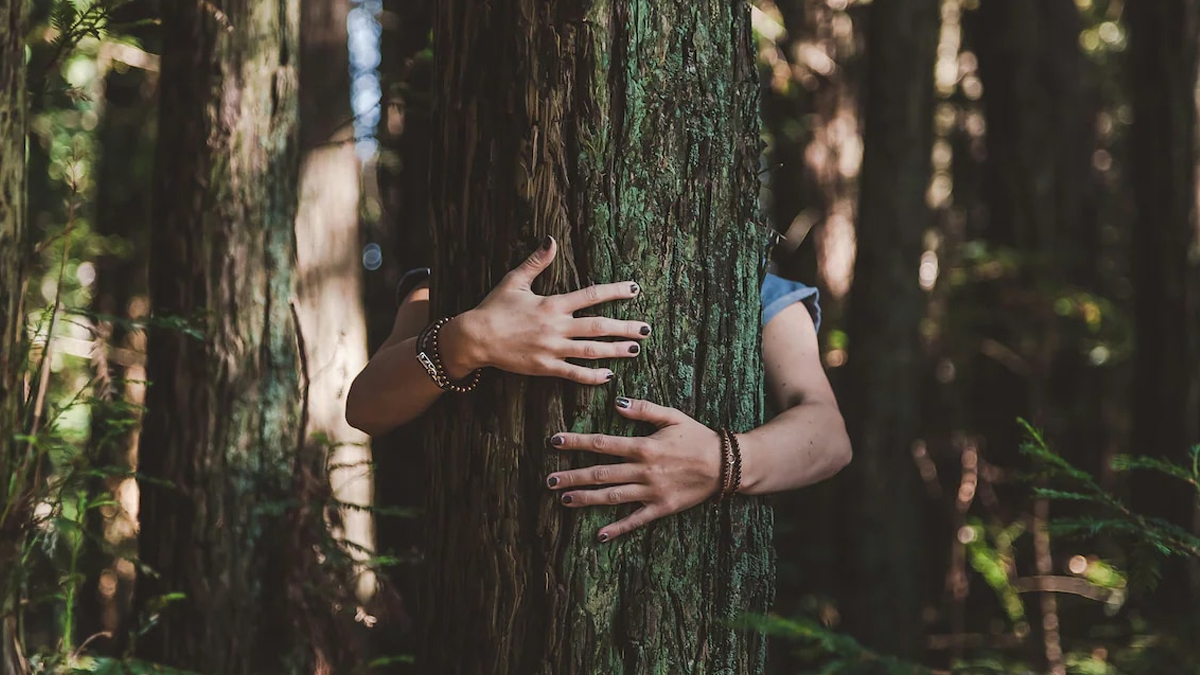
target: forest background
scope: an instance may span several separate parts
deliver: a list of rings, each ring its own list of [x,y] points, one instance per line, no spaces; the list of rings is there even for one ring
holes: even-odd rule
[[[0,672],[417,672],[424,463],[405,433],[369,441],[341,419],[346,385],[391,328],[399,275],[430,260],[430,158],[436,130],[435,3],[422,0],[286,0],[271,4],[134,0],[1,0],[0,201],[0,431],[0,593]],[[849,421],[856,461],[835,481],[773,499],[778,569],[774,615],[746,618],[747,628],[772,634],[770,672],[1200,673],[1200,233],[1196,168],[1200,1],[1177,0],[757,0],[751,10],[763,129],[761,212],[777,234],[779,273],[820,287],[822,357]],[[216,320],[172,312],[196,292],[170,266],[193,247],[211,252],[205,279],[237,274],[292,301]],[[256,386],[196,365],[206,340],[250,359],[230,359],[229,370],[262,368]],[[240,101],[214,93],[229,79],[270,101],[268,116],[238,115]],[[201,115],[237,117],[229,136],[213,137]],[[230,286],[222,301],[243,308],[262,298]],[[155,370],[181,374],[177,386],[146,389]],[[293,359],[291,380],[261,364]],[[894,172],[864,181],[865,162]],[[195,488],[187,504],[170,485]],[[242,454],[210,452],[223,442]]]

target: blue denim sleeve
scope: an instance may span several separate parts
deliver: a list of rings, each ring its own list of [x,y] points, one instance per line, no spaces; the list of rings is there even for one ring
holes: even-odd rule
[[[821,317],[818,289],[811,287],[799,282],[788,280],[771,273],[767,273],[761,291],[761,298],[763,309],[762,325],[765,327],[780,311],[797,302],[802,302],[810,313],[815,327],[819,330]]]

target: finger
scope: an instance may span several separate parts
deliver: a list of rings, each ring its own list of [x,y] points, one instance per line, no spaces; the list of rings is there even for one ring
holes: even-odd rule
[[[645,475],[645,468],[632,464],[603,464],[590,467],[552,473],[547,478],[546,484],[550,489],[561,490],[572,488],[643,482]]]
[[[641,527],[668,514],[663,508],[654,504],[648,504],[626,517],[601,529],[597,536],[598,541],[602,543],[607,542]]]
[[[563,505],[574,508],[603,505],[616,505],[635,502],[645,502],[653,498],[653,489],[646,485],[634,484],[625,484],[610,487],[582,490],[574,490],[560,495],[560,501]]]
[[[648,401],[623,397],[618,397],[615,402],[619,414],[627,418],[651,423],[659,428],[680,423],[687,419],[686,415],[676,409],[659,405]]]
[[[587,385],[598,385],[606,383],[612,380],[614,376],[613,371],[603,368],[590,368],[568,363],[564,361],[554,361],[541,375],[555,377]]]
[[[581,434],[564,432],[556,434],[550,439],[551,445],[557,448],[565,450],[581,450],[621,457],[631,457],[638,453],[645,444],[645,439],[638,437],[628,437],[599,434]]]
[[[567,337],[620,337],[639,340],[648,337],[651,332],[651,327],[643,322],[618,320],[605,317],[582,317],[573,319],[570,324]]]
[[[602,303],[636,297],[640,292],[640,286],[633,282],[619,282],[614,283],[594,285],[569,293],[557,296],[557,300],[565,307],[567,311],[573,312]]]
[[[642,347],[634,342],[607,342],[576,340],[568,340],[561,348],[560,356],[567,358],[595,359],[616,358],[630,358],[640,353]]]
[[[528,290],[538,275],[550,265],[557,253],[557,244],[553,236],[547,235],[539,248],[532,253],[529,257],[516,268],[509,272],[502,283],[516,286]]]

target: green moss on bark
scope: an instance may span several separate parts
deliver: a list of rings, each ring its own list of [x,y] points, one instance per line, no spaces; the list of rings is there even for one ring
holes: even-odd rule
[[[639,359],[608,364],[618,374],[611,386],[587,390],[549,381],[492,374],[479,393],[447,399],[432,415],[430,453],[432,468],[429,629],[423,668],[437,673],[759,673],[765,658],[764,640],[729,629],[726,622],[743,611],[765,611],[774,592],[769,510],[749,498],[719,509],[705,505],[604,546],[595,542],[595,532],[627,509],[602,509],[565,513],[542,483],[548,471],[597,460],[548,451],[545,439],[555,429],[645,434],[612,413],[612,397],[620,393],[677,407],[708,425],[748,429],[762,421],[759,285],[765,236],[756,207],[759,146],[756,88],[747,5],[723,2],[515,2],[505,6],[468,0],[439,3],[434,46],[444,90],[438,104],[433,183],[437,261],[433,289],[438,314],[454,313],[474,304],[548,232],[560,240],[561,256],[535,288],[552,294],[594,283],[634,279],[645,289],[633,302],[601,308],[608,315],[648,320],[655,332]]]

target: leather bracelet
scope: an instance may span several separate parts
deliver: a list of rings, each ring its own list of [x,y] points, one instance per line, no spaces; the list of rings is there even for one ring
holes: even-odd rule
[[[726,429],[732,448],[733,460],[732,479],[727,497],[732,497],[738,494],[740,490],[742,477],[742,457],[740,443],[736,434]]]
[[[729,483],[731,468],[731,445],[726,429],[723,428],[718,430],[718,434],[721,440],[720,455],[720,465],[719,482],[718,487],[712,498],[714,502],[720,502],[724,500],[728,483]]]
[[[440,353],[438,340],[441,329],[453,319],[453,317],[443,317],[432,323],[423,330],[416,341],[417,359],[422,365],[433,382],[441,389],[458,393],[466,393],[476,389],[481,379],[482,369],[477,369],[457,383],[451,380],[445,369]],[[469,381],[469,384],[464,385],[459,383]]]
[[[740,444],[735,434],[727,428],[722,428],[717,431],[722,440],[721,455],[721,481],[717,492],[712,499],[717,502],[721,502],[738,494],[741,486],[742,466],[742,461]]]

